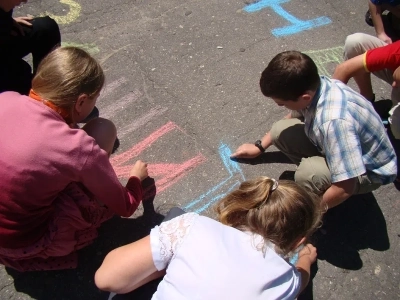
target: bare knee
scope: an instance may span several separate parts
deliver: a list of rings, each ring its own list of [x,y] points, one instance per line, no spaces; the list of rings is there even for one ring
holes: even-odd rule
[[[82,129],[86,131],[86,133],[94,138],[99,146],[104,150],[110,155],[113,149],[115,141],[117,137],[117,130],[113,122],[107,119],[101,118],[95,118],[87,123]]]

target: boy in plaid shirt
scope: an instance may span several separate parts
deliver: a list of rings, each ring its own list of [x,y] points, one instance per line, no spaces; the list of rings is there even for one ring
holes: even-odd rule
[[[269,146],[274,145],[291,159],[298,166],[295,174],[295,181],[306,187],[314,193],[321,195],[323,204],[330,208],[340,204],[352,195],[370,192],[385,184],[389,184],[396,178],[397,170],[397,159],[379,115],[375,111],[371,103],[359,94],[338,80],[334,80],[318,75],[317,67],[310,57],[297,51],[287,51],[279,54],[274,57],[262,74],[260,81],[261,90],[265,97],[270,97],[278,106],[284,106],[293,111],[285,118],[275,123],[270,131],[260,140],[253,144],[242,144],[231,157],[238,158],[254,158],[266,150]]]

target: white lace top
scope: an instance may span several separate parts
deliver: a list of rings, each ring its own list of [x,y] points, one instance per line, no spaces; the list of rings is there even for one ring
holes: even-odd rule
[[[283,259],[269,246],[259,247],[263,244],[260,236],[243,232],[231,227],[226,226],[212,219],[192,213],[187,213],[157,226],[151,230],[150,237],[153,260],[157,270],[167,269],[167,274],[159,285],[157,290],[152,299],[165,299],[169,300],[192,299],[216,300],[227,299],[237,300],[250,299],[293,299],[297,296],[300,286],[300,275],[294,267]]]

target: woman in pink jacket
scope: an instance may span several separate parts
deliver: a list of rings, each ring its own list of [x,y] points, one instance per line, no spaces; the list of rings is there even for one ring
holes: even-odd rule
[[[32,82],[32,88],[29,97],[13,92],[3,92],[0,97],[0,263],[21,271],[75,268],[77,264],[77,251],[91,243],[97,237],[97,228],[106,220],[115,214],[126,217],[132,215],[142,199],[141,181],[147,177],[147,165],[139,160],[130,172],[130,177],[125,187],[121,185],[109,161],[109,157],[116,139],[116,128],[111,121],[101,118],[93,119],[80,130],[76,124],[85,119],[93,109],[104,83],[104,73],[98,62],[83,50],[72,47],[55,49],[42,61]]]

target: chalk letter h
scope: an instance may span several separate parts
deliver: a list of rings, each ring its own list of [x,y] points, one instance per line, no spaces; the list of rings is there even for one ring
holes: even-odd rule
[[[248,5],[243,9],[249,13],[255,12],[268,7],[272,9],[276,13],[286,20],[292,24],[290,25],[279,28],[276,28],[271,31],[273,35],[278,37],[282,36],[291,35],[302,31],[329,24],[332,22],[328,17],[321,17],[310,20],[301,20],[295,17],[282,8],[279,4],[285,3],[291,0],[261,0],[261,1]]]

